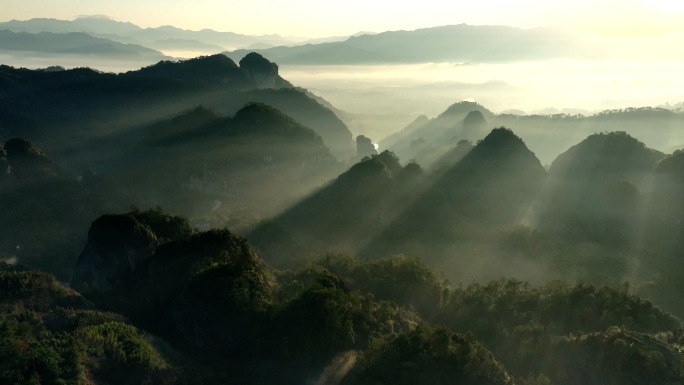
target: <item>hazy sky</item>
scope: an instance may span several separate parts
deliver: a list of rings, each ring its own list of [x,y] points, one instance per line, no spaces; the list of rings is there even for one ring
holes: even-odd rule
[[[118,21],[129,21],[144,27],[172,25],[188,29],[206,28],[249,34],[266,34],[277,33],[283,35],[316,37],[352,34],[361,31],[379,31],[417,28],[453,24],[496,24],[522,27],[549,26],[569,27],[589,32],[613,36],[649,35],[684,30],[684,2],[677,0],[528,0],[506,1],[491,0],[463,1],[425,0],[418,1],[358,0],[333,1],[325,0],[241,0],[237,1],[201,0],[0,0],[0,21],[41,17],[72,19],[81,15],[106,15]]]

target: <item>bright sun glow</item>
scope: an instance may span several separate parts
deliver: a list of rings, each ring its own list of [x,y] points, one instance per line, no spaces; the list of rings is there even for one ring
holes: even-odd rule
[[[684,13],[684,2],[673,0],[651,0],[646,3],[652,6],[666,11],[672,11],[677,12]]]

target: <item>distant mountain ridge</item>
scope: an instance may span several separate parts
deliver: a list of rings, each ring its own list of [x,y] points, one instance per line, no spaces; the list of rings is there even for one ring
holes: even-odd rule
[[[404,159],[415,159],[427,168],[441,155],[446,153],[460,140],[474,141],[485,136],[482,128],[466,131],[466,117],[471,112],[478,111],[483,116],[486,129],[503,126],[510,128],[524,137],[527,144],[545,165],[549,165],[560,154],[572,145],[595,133],[620,131],[641,139],[650,147],[663,151],[671,151],[672,143],[684,143],[684,135],[680,129],[684,121],[684,113],[680,110],[649,107],[634,107],[622,109],[607,110],[588,116],[577,114],[522,115],[507,113],[496,114],[478,103],[467,101],[462,101],[453,104],[437,117],[418,119],[403,129],[379,141],[380,150],[391,150]]]
[[[574,57],[590,57],[599,50],[572,33],[546,28],[525,29],[503,26],[450,25],[406,31],[390,31],[379,33],[361,33],[348,37],[336,37],[306,40],[301,38],[289,38],[276,35],[251,36],[230,32],[220,32],[208,29],[193,31],[170,26],[143,28],[133,24],[99,17],[83,17],[71,21],[51,19],[12,20],[0,23],[0,30],[31,33],[49,32],[62,34],[78,32],[124,44],[135,44],[166,52],[172,56],[174,51],[182,52],[189,51],[212,54],[222,52],[237,61],[251,51],[256,51],[270,60],[283,64],[360,64],[446,62],[499,62]]]
[[[94,55],[99,57],[120,60],[144,60],[155,61],[169,59],[169,57],[155,50],[134,44],[125,44],[102,38],[94,37],[82,32],[56,33],[48,32],[33,33],[21,32],[13,32],[9,30],[0,30],[0,51],[11,51],[60,54],[67,55]]]
[[[80,32],[122,43],[135,43],[158,49],[163,46],[166,39],[176,39],[185,41],[184,49],[210,48],[216,54],[215,48],[229,49],[249,46],[256,43],[275,45],[293,44],[296,40],[285,38],[278,35],[266,35],[256,36],[246,35],[230,32],[222,32],[206,29],[197,31],[187,30],[168,25],[152,28],[143,28],[132,23],[116,21],[105,17],[80,17],[73,20],[62,20],[47,18],[36,18],[28,20],[13,20],[5,22],[0,22],[0,30],[5,29],[17,32],[39,33],[44,32],[61,33]]]
[[[341,42],[310,44],[292,47],[277,47],[256,51],[270,59],[283,64],[365,64],[388,63],[452,62],[493,62],[571,57],[589,57],[592,53],[592,49],[578,37],[558,30],[541,28],[531,29],[524,29],[502,26],[478,26],[461,24],[420,29],[409,31],[391,31],[368,35],[353,36]],[[233,58],[244,55],[244,49],[225,53]]]

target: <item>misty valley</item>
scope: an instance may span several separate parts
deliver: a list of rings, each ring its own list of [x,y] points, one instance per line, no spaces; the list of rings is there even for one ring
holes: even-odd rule
[[[502,69],[505,63],[558,58],[570,52],[589,56],[574,38],[545,31],[459,26],[371,35],[291,46],[271,35],[269,43],[212,31],[156,30],[115,23],[93,36],[65,29],[69,24],[36,20],[41,26],[15,21],[0,24],[0,51],[43,53],[41,64],[59,55],[144,64],[132,70],[108,72],[86,66],[33,68],[0,64],[0,384],[249,384],[376,385],[380,384],[657,385],[684,384],[684,109],[681,104],[613,107],[597,111],[559,110],[527,114],[502,101],[492,106],[464,97],[447,101],[452,89],[488,100],[514,98],[519,90],[505,83],[480,81],[384,87],[347,94],[345,82],[352,88],[383,71],[363,76],[364,65],[397,65],[408,77],[418,63],[448,61],[494,63],[488,70]],[[424,42],[446,32],[465,34],[477,44],[460,44],[460,57],[449,56],[444,44]],[[232,51],[178,60],[155,50],[182,51],[214,50],[231,45]],[[316,71],[342,71],[354,75],[327,86]],[[414,114],[411,104],[444,104],[431,116]],[[512,49],[505,50],[498,36],[509,36]],[[285,73],[316,86],[308,90]],[[87,19],[76,19],[79,29],[90,28]]]

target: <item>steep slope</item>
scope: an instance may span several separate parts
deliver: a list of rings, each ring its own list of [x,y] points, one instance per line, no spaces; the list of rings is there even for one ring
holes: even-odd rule
[[[398,141],[404,137],[420,128],[430,122],[431,119],[424,115],[420,115],[405,127],[398,131],[389,135],[381,140],[379,144],[381,148],[393,148]]]
[[[539,229],[559,235],[574,242],[589,240],[616,243],[628,246],[633,237],[643,204],[642,195],[650,192],[653,171],[656,163],[666,155],[648,148],[642,143],[623,132],[615,132],[606,134],[595,134],[561,154],[552,164],[549,170],[549,178],[539,202]]]
[[[681,242],[684,231],[681,220],[684,216],[684,203],[681,198],[684,191],[684,180],[682,176],[684,172],[684,152],[677,151],[671,155],[663,158],[655,165],[655,172],[652,189],[653,193],[648,203],[649,229],[649,238],[674,251]]]
[[[228,115],[233,115],[248,102],[262,102],[273,105],[318,132],[342,160],[355,153],[350,131],[329,109],[314,101],[303,92],[294,90],[288,82],[278,75],[277,66],[253,53],[240,66],[223,55],[204,57],[178,62],[163,61],[140,70],[119,74],[107,74],[87,69],[56,71],[16,69],[8,66],[0,66],[0,97],[3,101],[0,111],[0,133],[8,137],[15,136],[29,137],[52,154],[60,163],[80,173],[103,163],[119,148],[128,148],[137,138],[138,128],[169,117],[198,105],[203,105]],[[62,135],[68,129],[70,136]]]
[[[449,170],[393,223],[361,253],[366,256],[375,256],[400,253],[426,258],[433,265],[457,258],[467,266],[467,260],[476,256],[484,257],[487,253],[487,245],[503,228],[520,223],[526,219],[528,212],[546,177],[546,172],[536,157],[512,131],[503,128],[493,130],[461,160]],[[478,263],[484,263],[482,258]]]
[[[304,194],[323,183],[338,172],[341,167],[316,133],[275,109],[266,105],[253,103],[239,110],[233,118],[224,118],[213,112],[200,107],[167,121],[158,123],[144,130],[150,134],[110,163],[109,168],[112,175],[137,197],[136,203],[144,207],[164,206],[195,217],[211,214],[215,216],[242,207],[253,215],[272,215],[291,204]],[[275,197],[273,191],[279,192]]]
[[[82,243],[82,233],[94,216],[97,205],[97,200],[85,185],[79,183],[71,176],[48,158],[42,151],[26,140],[14,137],[3,144],[5,156],[0,162],[5,163],[0,180],[0,225],[4,229],[0,238],[0,259],[13,261],[51,272],[62,278],[69,277],[74,255]]]
[[[413,123],[400,132],[379,142],[380,149],[389,149],[396,152],[403,159],[414,159],[429,168],[442,156],[446,154],[451,148],[455,147],[460,140],[475,140],[483,138],[489,129],[486,122],[493,120],[494,114],[478,103],[462,101],[452,105],[445,111],[434,119],[426,120],[422,119]],[[470,121],[474,112],[481,114],[481,118],[474,126]],[[472,116],[467,121],[468,116]]]
[[[684,152],[678,151],[658,161],[655,167],[651,194],[643,199],[645,208],[644,215],[639,218],[643,223],[640,235],[642,242],[637,245],[644,270],[650,272],[654,283],[651,287],[644,288],[644,294],[657,299],[668,310],[679,315],[684,314],[684,300],[674,293],[678,293],[683,287],[680,272],[684,266],[681,256],[681,251],[684,246],[684,202],[682,198],[684,193]]]
[[[344,162],[354,157],[356,152],[352,134],[345,124],[332,110],[321,104],[304,90],[298,89],[280,88],[282,89],[262,89],[245,92],[244,99],[269,105],[287,114],[305,126],[311,128],[318,134],[334,156],[339,160]]]
[[[258,247],[268,261],[276,266],[293,266],[304,256],[312,253],[339,252],[353,255],[394,219],[414,198],[423,188],[423,173],[419,165],[412,163],[402,167],[397,157],[393,153],[386,151],[380,154],[365,158],[340,175],[337,179],[270,221],[263,224],[249,234],[248,239]]]

